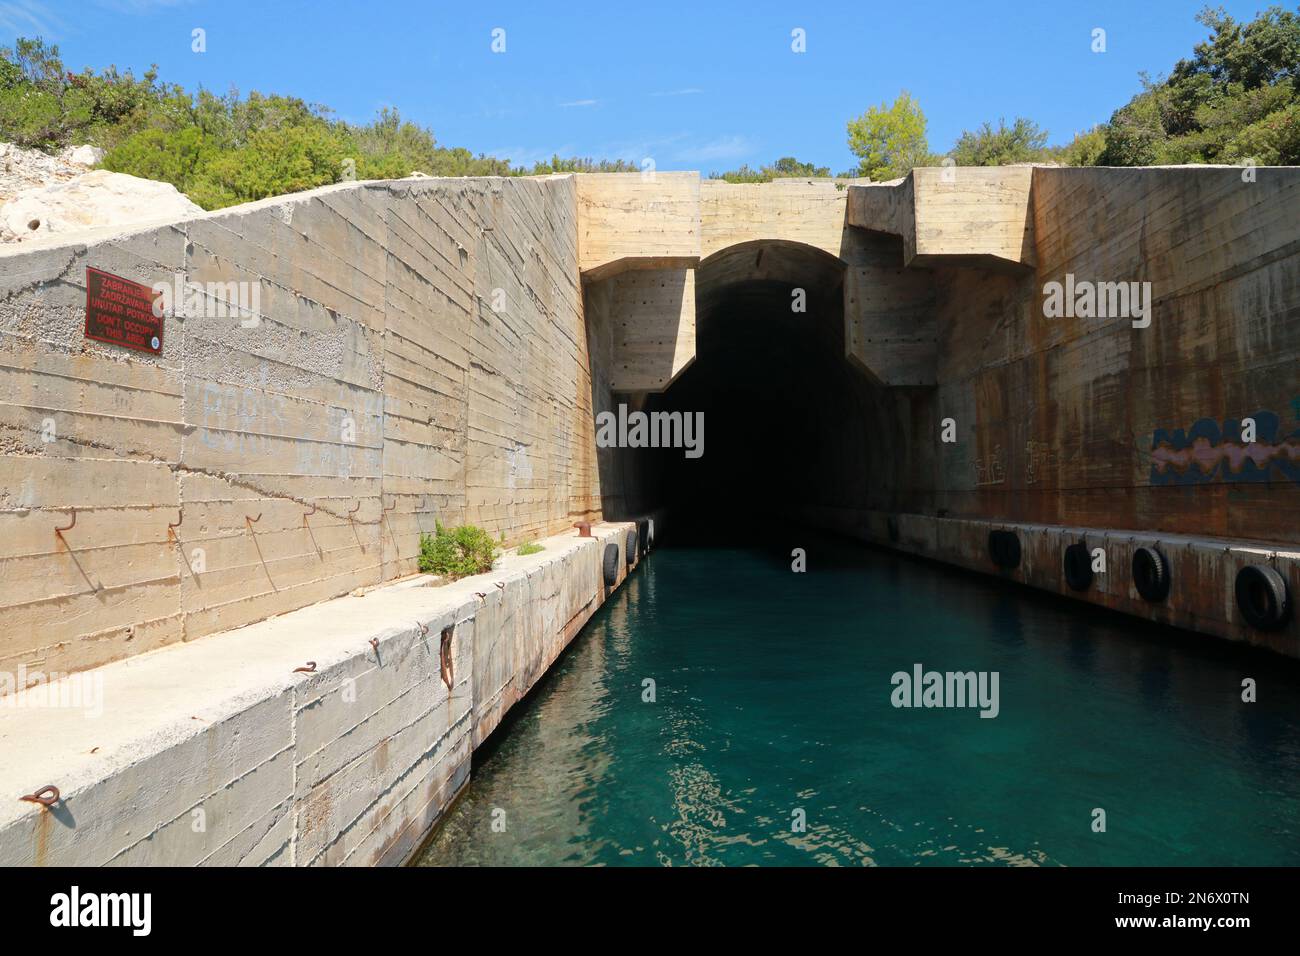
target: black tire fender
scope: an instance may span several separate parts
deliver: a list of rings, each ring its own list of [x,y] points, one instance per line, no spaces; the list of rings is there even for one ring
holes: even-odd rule
[[[1015,532],[1002,529],[996,529],[989,532],[988,547],[991,559],[1000,568],[1011,570],[1019,567],[1022,555],[1020,541]]]
[[[603,579],[606,587],[612,587],[617,584],[619,567],[619,545],[615,542],[610,542],[605,545],[603,557]]]
[[[1148,601],[1157,602],[1165,600],[1170,590],[1170,572],[1167,558],[1155,547],[1138,547],[1134,553],[1132,561],[1132,576],[1134,585],[1140,596]]]
[[[626,537],[626,543],[625,552],[627,565],[631,567],[636,561],[638,536],[635,528],[628,530]]]
[[[1063,556],[1063,570],[1067,585],[1074,591],[1081,592],[1089,589],[1093,579],[1092,560],[1091,553],[1085,543],[1079,542],[1066,547]]]
[[[1251,626],[1260,630],[1275,630],[1281,628],[1289,619],[1292,608],[1286,581],[1276,569],[1267,565],[1248,565],[1238,572],[1235,583],[1235,594],[1238,607]]]

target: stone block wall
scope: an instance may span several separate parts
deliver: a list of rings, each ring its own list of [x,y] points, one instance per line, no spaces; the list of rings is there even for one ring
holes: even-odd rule
[[[419,535],[443,524],[476,523],[511,545],[601,514],[592,420],[593,395],[577,263],[576,192],[572,176],[526,179],[428,179],[343,184],[233,208],[182,222],[60,246],[9,248],[0,255],[0,619],[0,671],[70,672],[255,621],[416,571]],[[259,315],[241,320],[214,306],[167,318],[159,356],[85,339],[86,271],[89,266],[138,282],[241,282],[256,286]]]

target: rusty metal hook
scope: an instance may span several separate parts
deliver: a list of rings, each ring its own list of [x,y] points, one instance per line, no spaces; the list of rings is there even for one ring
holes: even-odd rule
[[[352,515],[358,512],[361,504],[361,502],[357,500],[356,506],[352,509],[349,510],[348,514]]]
[[[293,673],[313,673],[316,671],[317,665],[315,661],[308,661],[306,666],[299,667],[294,669]]]
[[[506,585],[504,584],[506,583],[502,582],[497,581],[499,582],[494,582],[496,586],[500,589],[504,589]]]
[[[485,601],[486,597],[486,592],[475,592],[475,596],[478,597],[481,601]]]
[[[251,525],[260,521],[262,517],[262,513],[259,513],[256,518],[252,518],[246,515],[245,518],[247,524],[248,524],[250,532],[252,531]]]
[[[396,500],[394,499],[391,505],[383,509],[384,512],[388,512],[393,510],[396,505]]]
[[[421,496],[420,504],[417,507],[416,511],[423,511],[426,506],[426,496]]]
[[[77,513],[76,508],[71,508],[71,522],[65,527],[56,527],[54,530],[55,534],[61,538],[63,532],[73,529],[77,522]]]
[[[379,650],[379,640],[377,637],[373,637],[368,642],[377,655]]]
[[[18,798],[22,801],[37,803],[47,808],[60,800],[60,793],[57,787],[53,785],[46,785],[31,794]]]
[[[183,509],[178,509],[178,521],[175,523],[168,523],[168,538],[175,540],[175,535],[174,530],[183,524]]]
[[[307,522],[307,518],[316,513],[317,509],[317,505],[313,503],[310,511],[304,512],[303,519],[304,526]]]

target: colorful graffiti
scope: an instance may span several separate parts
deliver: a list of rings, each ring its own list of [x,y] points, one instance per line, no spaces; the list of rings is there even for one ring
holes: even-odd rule
[[[1248,417],[1255,421],[1255,441],[1242,441],[1242,419],[1227,419],[1221,424],[1214,419],[1202,418],[1187,429],[1156,429],[1152,437],[1150,482],[1154,485],[1191,485],[1222,481],[1233,482],[1300,481],[1300,427],[1285,436],[1281,432],[1281,418],[1271,411],[1259,411]]]

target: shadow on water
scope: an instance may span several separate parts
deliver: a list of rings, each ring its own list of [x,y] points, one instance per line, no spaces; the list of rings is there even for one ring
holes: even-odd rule
[[[472,782],[417,860],[421,864],[739,865],[743,864],[1294,865],[1300,860],[1300,671],[1291,660],[1127,618],[1100,608],[842,540],[765,528],[778,544],[710,542],[705,534],[679,535],[651,554],[475,756]],[[983,719],[976,708],[899,708],[892,704],[893,678],[919,664],[927,670],[998,673],[998,717]],[[1258,680],[1259,701],[1242,703],[1241,682]],[[794,547],[805,549],[809,573],[791,572]],[[1091,831],[1093,809],[1107,810],[1107,833]]]

